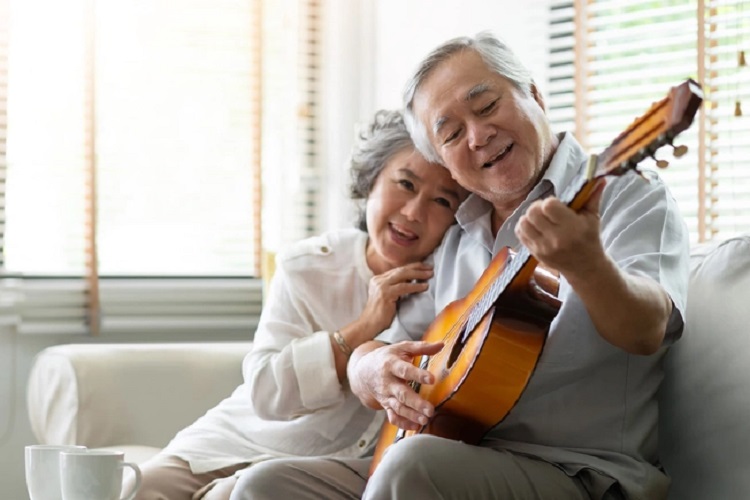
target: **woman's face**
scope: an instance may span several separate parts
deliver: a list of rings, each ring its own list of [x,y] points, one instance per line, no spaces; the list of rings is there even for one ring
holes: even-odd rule
[[[422,260],[430,254],[441,241],[446,230],[453,223],[456,210],[467,194],[452,178],[448,170],[439,165],[428,163],[414,148],[406,148],[392,156],[378,176],[366,201],[366,217],[369,239],[367,250],[367,263],[376,275],[408,263]]]

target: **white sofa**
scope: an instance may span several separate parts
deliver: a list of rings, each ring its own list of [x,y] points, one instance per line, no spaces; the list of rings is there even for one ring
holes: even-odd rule
[[[163,448],[177,431],[189,424],[231,393],[242,381],[242,361],[252,342],[207,342],[197,343],[120,344],[72,344],[49,347],[38,354],[30,372],[27,393],[28,412],[32,431],[40,444],[81,444],[90,447],[114,447],[125,451],[129,460],[141,463]]]
[[[717,500],[750,498],[750,235],[694,249],[691,260],[691,287],[685,336],[670,351],[666,361],[666,379],[662,389],[660,431],[663,463],[673,479],[670,500]],[[251,343],[229,344],[207,343],[203,344],[103,344],[65,345],[49,348],[38,355],[29,379],[28,408],[33,431],[40,443],[75,443],[98,447],[107,446],[124,447],[132,460],[143,460],[157,451],[179,430],[232,391],[241,379],[241,361]]]

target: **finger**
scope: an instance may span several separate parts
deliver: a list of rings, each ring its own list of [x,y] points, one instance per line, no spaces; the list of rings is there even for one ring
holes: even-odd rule
[[[596,185],[589,199],[585,204],[584,209],[588,212],[598,215],[602,194],[606,185],[606,178],[602,178],[598,180]]]
[[[557,224],[547,216],[545,207],[547,203],[544,201],[538,202],[533,205],[529,209],[525,215],[526,223],[531,225],[537,232],[544,234],[554,230],[556,228]]]
[[[546,219],[555,225],[563,225],[569,219],[575,215],[573,211],[568,206],[558,199],[553,197],[551,197],[544,200],[541,204],[540,208]]]
[[[515,231],[516,235],[523,244],[529,247],[533,246],[533,243],[541,238],[542,234],[534,225],[527,216],[523,216],[518,223]],[[534,249],[530,248],[528,249],[532,250]]]
[[[434,378],[430,372],[419,368],[409,361],[401,359],[393,362],[391,366],[391,372],[394,376],[402,381],[406,382],[433,383]]]
[[[389,422],[394,425],[402,429],[416,431],[420,429],[421,425],[417,423],[411,421],[399,415],[389,408],[387,408],[386,411]]]
[[[407,341],[402,341],[392,346],[404,353],[411,356],[422,355],[433,355],[438,353],[443,348],[444,342]]]
[[[422,292],[427,290],[429,286],[427,282],[408,282],[404,283],[401,283],[391,286],[387,294],[390,297],[395,298],[399,298],[410,294]]]
[[[384,406],[391,409],[400,416],[412,422],[418,423],[425,426],[434,412],[434,407],[407,386],[401,385],[393,396],[387,399]]]
[[[404,266],[395,269],[390,272],[386,280],[387,282],[392,283],[415,280],[426,280],[432,277],[434,273],[432,267],[423,267],[425,266],[415,267]]]

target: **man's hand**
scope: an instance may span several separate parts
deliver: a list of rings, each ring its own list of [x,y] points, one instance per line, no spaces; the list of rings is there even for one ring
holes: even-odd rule
[[[653,354],[661,347],[672,310],[672,301],[666,291],[658,282],[645,276],[631,275],[621,269],[606,253],[602,244],[600,234],[599,206],[604,185],[600,180],[590,199],[580,211],[576,212],[554,197],[535,202],[520,219],[516,227],[516,235],[541,264],[559,271],[583,302],[598,332],[605,340],[629,353],[645,355]]]
[[[599,181],[590,199],[580,211],[576,212],[554,197],[534,202],[520,219],[516,227],[515,232],[520,241],[542,265],[560,272],[567,277],[571,275],[585,276],[598,266],[607,258],[601,243],[600,234],[599,206],[605,181]]]
[[[442,348],[444,344],[416,341],[406,341],[391,345],[386,345],[376,342],[365,343],[355,351],[348,365],[348,376],[351,389],[367,407],[385,409],[390,423],[406,430],[416,430],[427,423],[434,413],[434,406],[419,396],[409,385],[412,381],[424,384],[434,383],[434,376],[429,372],[415,366],[412,361],[415,356],[437,354]]]

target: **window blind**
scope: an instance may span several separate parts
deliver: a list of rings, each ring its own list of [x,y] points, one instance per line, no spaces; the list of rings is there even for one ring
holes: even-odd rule
[[[320,110],[321,36],[320,30],[324,10],[320,0],[295,0],[282,2],[266,0],[264,6],[265,33],[263,82],[264,98],[263,130],[270,131],[264,134],[262,143],[264,196],[263,205],[264,245],[267,250],[277,252],[290,243],[321,232],[321,196],[325,170],[321,164],[320,146],[321,120]]]
[[[706,109],[706,154],[704,172],[706,191],[705,234],[708,239],[716,234],[726,238],[750,230],[750,144],[747,139],[750,133],[750,68],[744,54],[750,55],[750,6],[746,0],[706,0],[699,3],[704,23],[703,30],[705,38],[703,56],[705,89],[709,105]]]
[[[642,0],[553,1],[550,31],[552,105],[549,113],[554,122],[573,129],[581,142],[592,152],[600,151],[653,102],[664,97],[671,86],[687,78],[694,78],[703,84],[706,100],[694,126],[677,138],[676,144],[688,146],[688,154],[678,159],[673,158],[668,148],[661,148],[656,157],[669,161],[670,167],[659,172],[669,185],[687,222],[693,241],[703,241],[717,236],[728,237],[750,229],[750,192],[742,136],[750,128],[745,113],[734,113],[749,93],[747,66],[740,64],[742,51],[750,36],[750,23],[745,2],[737,0],[673,0],[658,2]],[[641,163],[642,168],[656,169],[654,161],[648,158]]]
[[[9,0],[0,0],[0,270],[3,270],[5,266],[5,232],[6,194],[7,162],[7,114],[8,92],[8,71],[9,5]]]
[[[8,93],[0,93],[0,106],[8,95],[8,212],[6,273],[20,277],[4,285],[21,293],[20,331],[34,333],[94,333],[99,322],[97,305],[100,301],[103,332],[178,328],[251,333],[259,312],[260,282],[254,278],[260,265],[260,192],[261,48],[262,24],[260,0],[118,2],[114,0],[77,0],[61,4],[50,0],[10,0]]]

